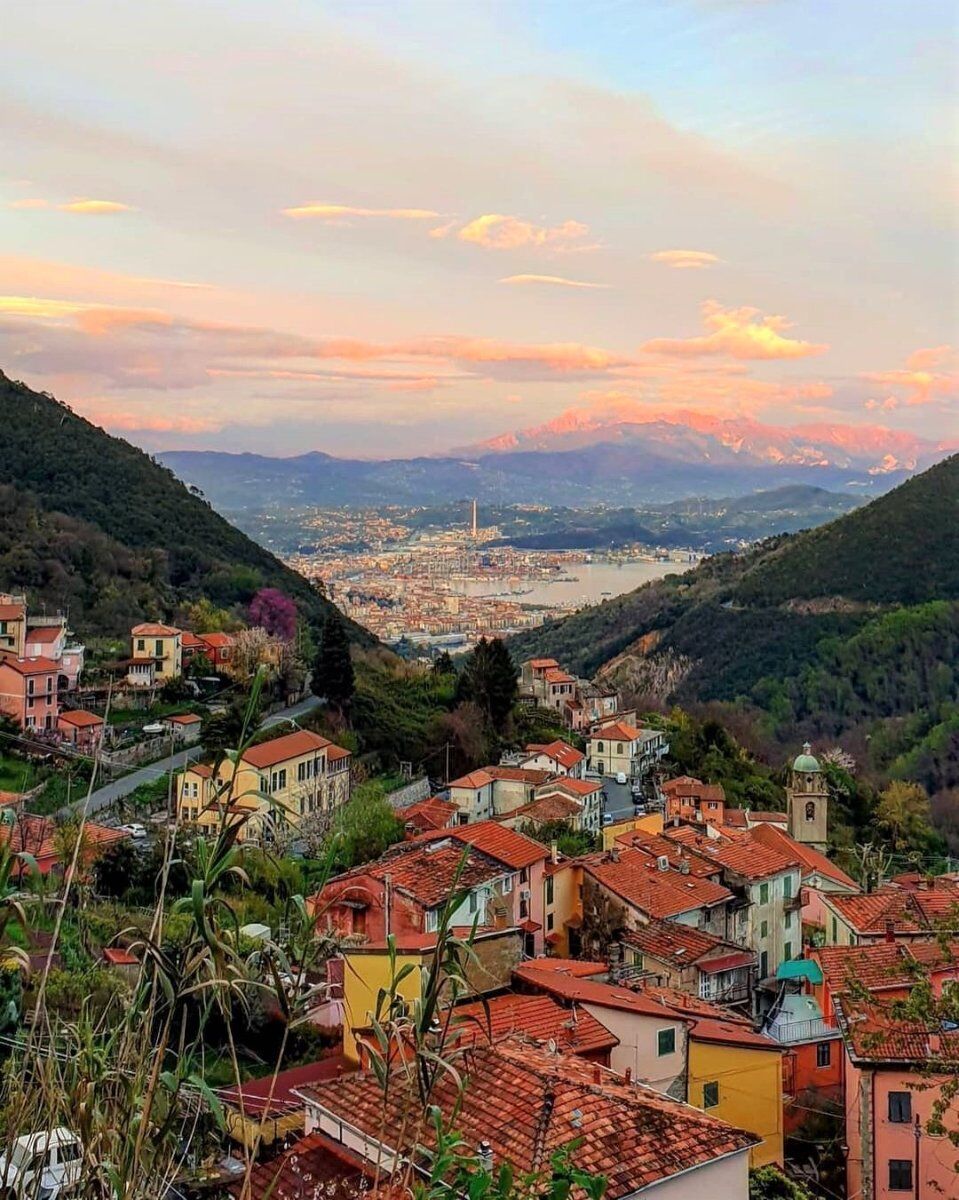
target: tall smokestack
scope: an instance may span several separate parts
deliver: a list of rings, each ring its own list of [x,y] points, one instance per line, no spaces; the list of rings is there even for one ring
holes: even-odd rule
[[[478,511],[477,500],[474,498],[472,502],[472,509],[471,532],[474,539],[478,536]]]

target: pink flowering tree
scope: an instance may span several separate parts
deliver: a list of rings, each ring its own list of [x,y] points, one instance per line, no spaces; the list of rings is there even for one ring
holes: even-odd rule
[[[249,617],[251,625],[263,628],[269,635],[285,641],[291,641],[295,638],[297,625],[297,609],[294,601],[277,588],[261,588],[255,594],[250,604]]]

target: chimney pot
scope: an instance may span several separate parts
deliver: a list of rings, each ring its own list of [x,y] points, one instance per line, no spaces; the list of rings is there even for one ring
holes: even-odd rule
[[[895,926],[894,921],[888,919],[885,923],[885,940],[887,943],[891,943],[895,942]]]
[[[631,1067],[627,1067],[625,1071],[625,1080],[628,1086],[631,1082],[631,1078],[632,1074]]]

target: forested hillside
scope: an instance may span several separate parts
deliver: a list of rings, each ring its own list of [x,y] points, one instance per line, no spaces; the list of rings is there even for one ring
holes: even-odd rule
[[[767,541],[743,555],[718,555],[682,576],[673,576],[514,639],[510,647],[518,660],[533,654],[550,654],[588,676],[599,671],[636,696],[668,702],[738,702],[757,714],[763,732],[785,739],[847,739],[880,769],[920,779],[933,791],[959,786],[959,457],[953,456],[867,506],[818,529]]]
[[[278,587],[295,599],[306,620],[320,627],[330,604],[308,582],[219,516],[203,499],[191,493],[171,472],[122,439],[112,437],[49,396],[34,391],[0,373],[0,421],[5,432],[0,457],[0,589],[26,590],[34,601],[69,607],[72,624],[81,631],[114,633],[139,617],[173,617],[179,605],[204,595],[225,608],[245,604],[262,585]],[[351,626],[353,640],[373,642],[364,630]]]

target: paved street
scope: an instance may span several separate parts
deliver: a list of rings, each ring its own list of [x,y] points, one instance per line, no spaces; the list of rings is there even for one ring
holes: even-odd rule
[[[130,793],[139,786],[157,780],[172,770],[177,770],[200,758],[204,751],[200,745],[177,751],[172,755],[138,769],[101,787],[92,793],[87,811],[91,814],[102,810]],[[297,704],[272,714],[263,720],[260,728],[267,729],[285,723],[294,722],[312,711],[321,702],[315,697],[311,696]],[[59,811],[59,816],[66,816],[82,807],[82,799]]]

